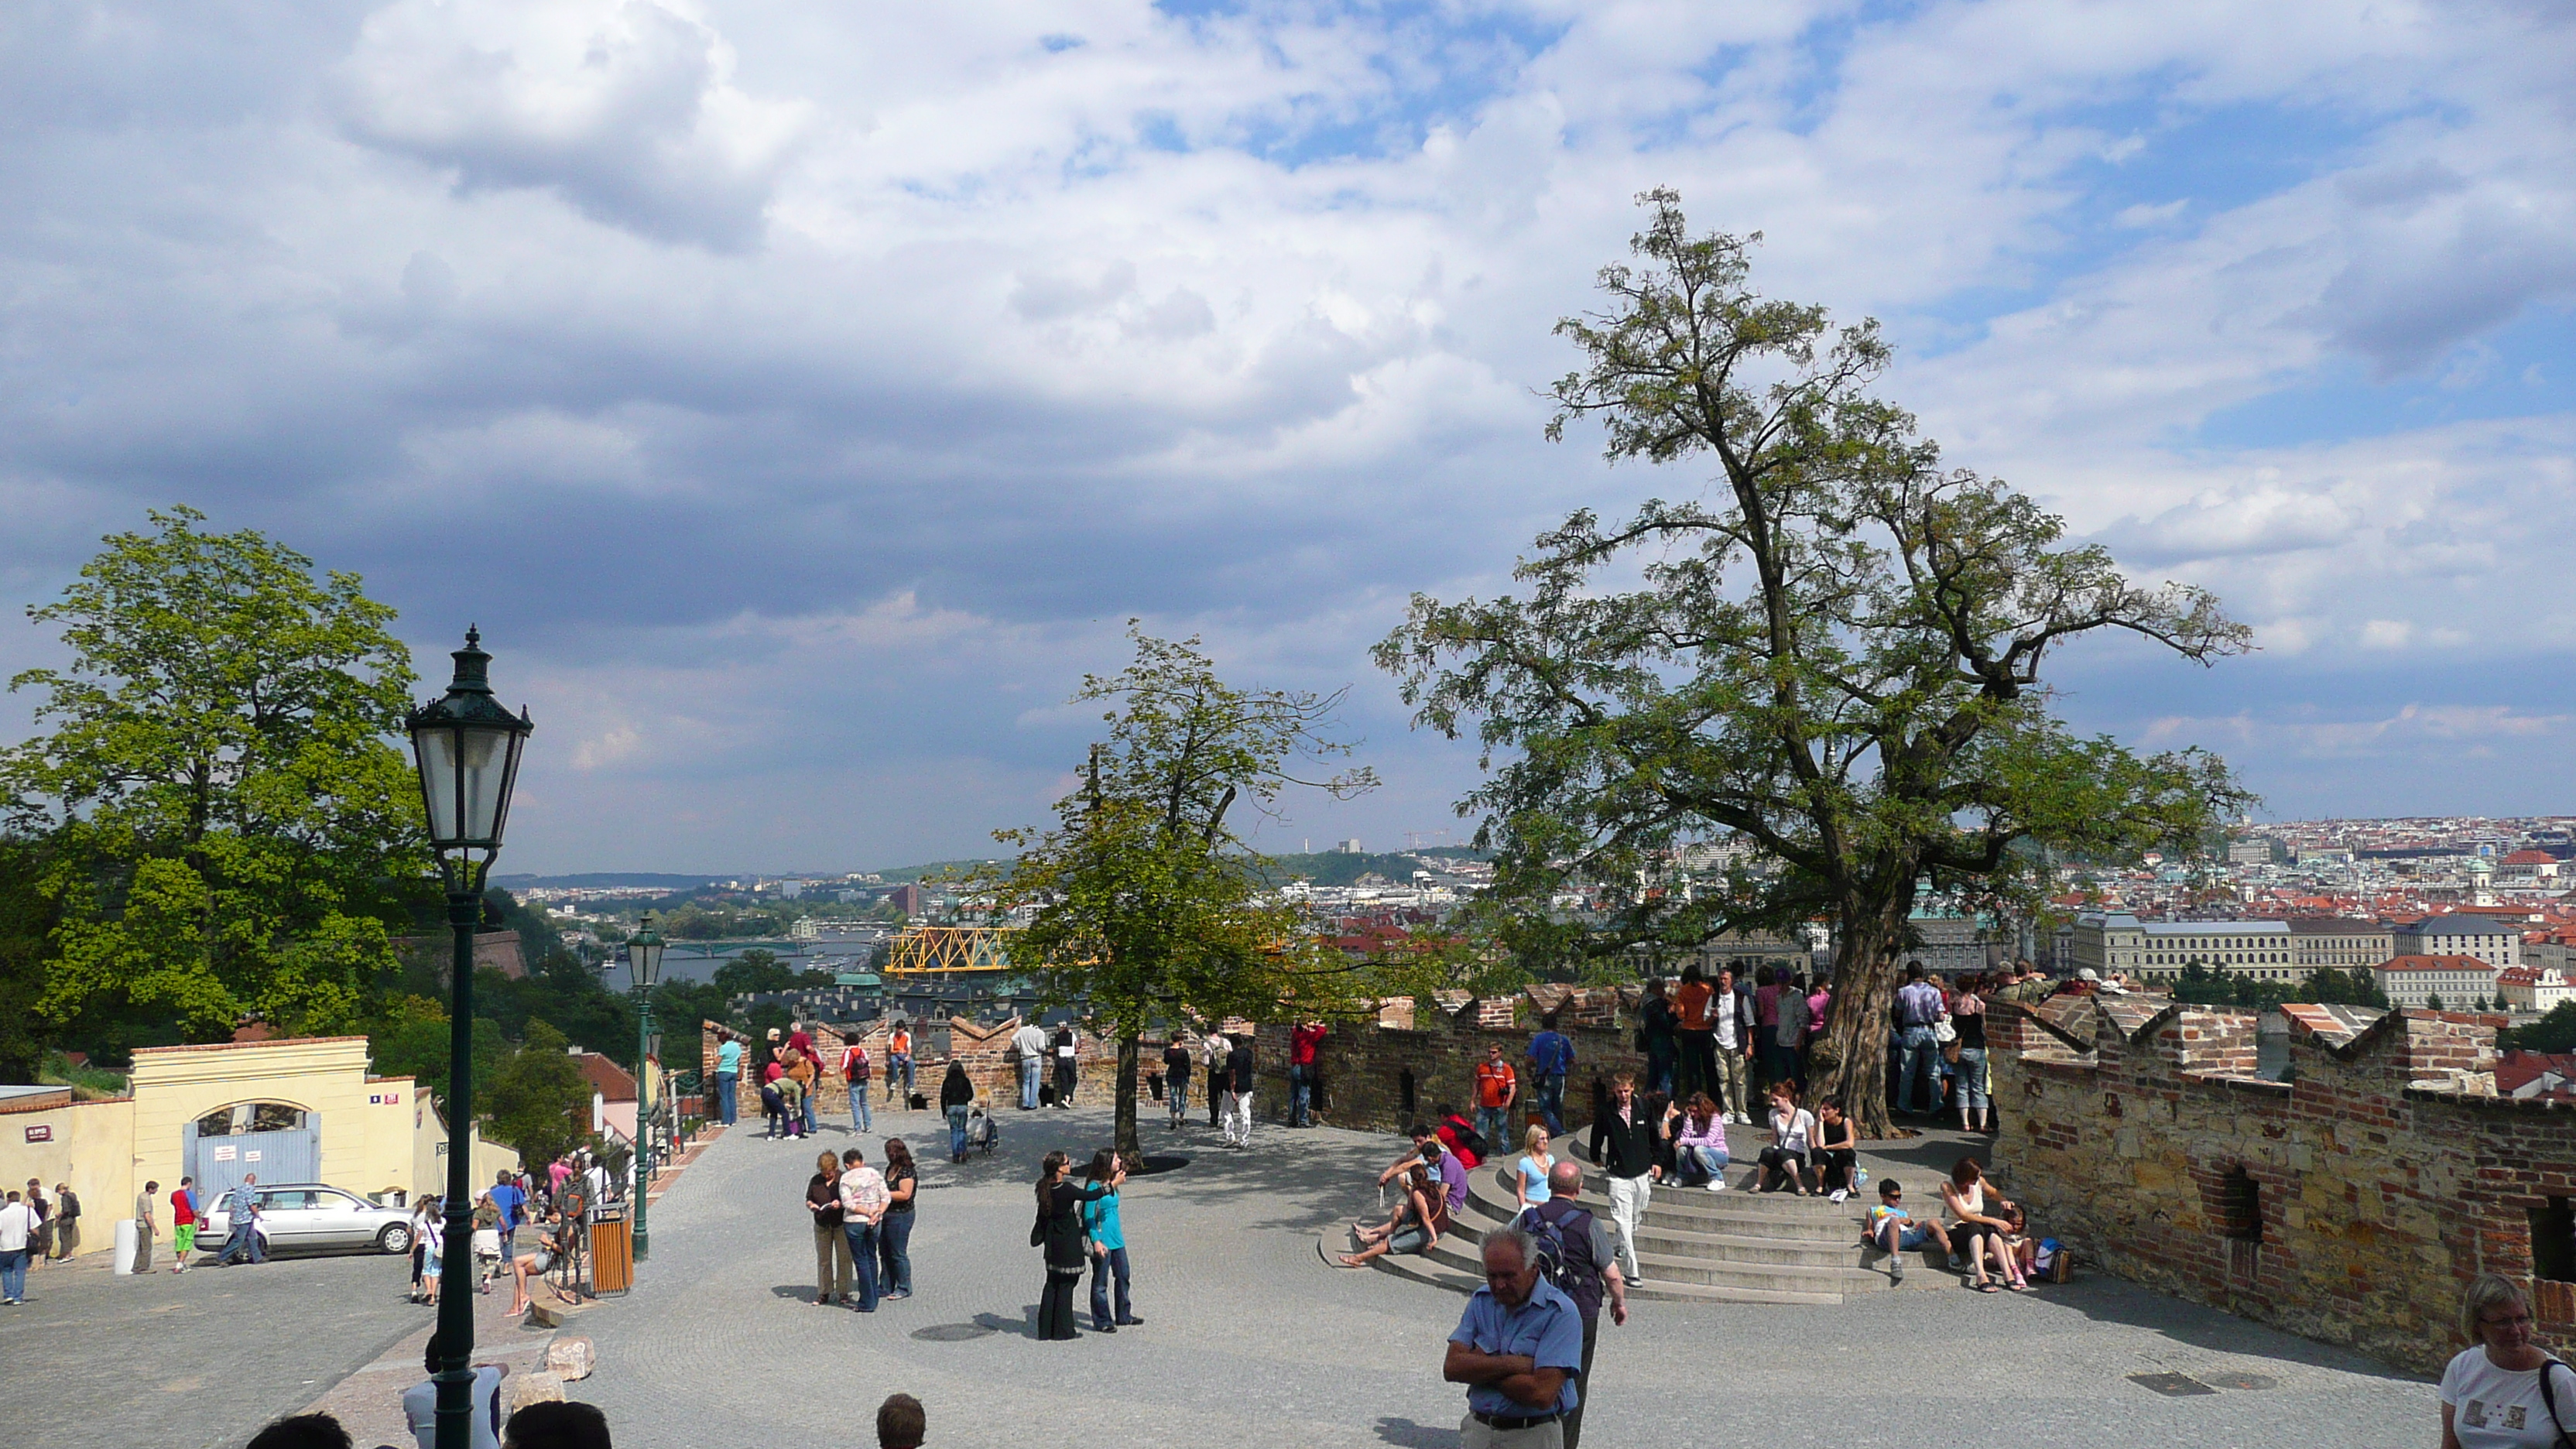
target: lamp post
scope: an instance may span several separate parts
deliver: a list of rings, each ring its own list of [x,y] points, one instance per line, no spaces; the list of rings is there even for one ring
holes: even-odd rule
[[[639,1006],[638,1129],[636,1137],[636,1182],[632,1210],[634,1259],[639,1263],[649,1256],[647,1210],[653,1161],[651,1110],[656,1093],[652,1092],[652,1023],[650,993],[656,982],[666,944],[655,929],[655,913],[645,911],[637,931],[627,939],[628,966]]]
[[[531,723],[524,711],[514,717],[493,696],[477,629],[469,628],[464,649],[452,652],[456,670],[446,695],[412,712],[406,720],[423,795],[429,842],[440,864],[453,940],[451,979],[451,1061],[448,1094],[448,1183],[444,1208],[446,1241],[460,1245],[471,1243],[472,1048],[474,932],[481,916],[485,884],[502,839],[510,797]],[[444,1255],[437,1331],[443,1356],[436,1377],[435,1449],[471,1449],[473,1421],[471,1358],[475,1293],[472,1253],[452,1250]]]

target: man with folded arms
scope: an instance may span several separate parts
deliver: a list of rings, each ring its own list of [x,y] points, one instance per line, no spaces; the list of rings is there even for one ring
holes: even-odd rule
[[[1583,1334],[1580,1311],[1572,1300],[1540,1277],[1535,1245],[1529,1234],[1515,1228],[1488,1233],[1481,1247],[1486,1284],[1474,1292],[1445,1352],[1444,1380],[1469,1385],[1469,1413],[1461,1425],[1460,1449],[1563,1449],[1564,1416],[1580,1401],[1575,1381],[1581,1367]]]

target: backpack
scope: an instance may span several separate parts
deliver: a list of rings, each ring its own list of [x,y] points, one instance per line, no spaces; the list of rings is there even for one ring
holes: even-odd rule
[[[1567,1228],[1579,1229],[1586,1234],[1586,1259],[1589,1255],[1588,1233],[1590,1216],[1589,1210],[1579,1209],[1562,1223],[1552,1221],[1533,1207],[1523,1211],[1515,1226],[1530,1234],[1536,1244],[1540,1276],[1571,1298],[1577,1295],[1579,1286],[1589,1275],[1577,1269],[1569,1249]],[[1592,1275],[1598,1275],[1600,1264],[1590,1264]]]

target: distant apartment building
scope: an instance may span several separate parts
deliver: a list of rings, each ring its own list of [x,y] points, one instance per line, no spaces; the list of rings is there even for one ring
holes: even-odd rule
[[[2395,932],[2395,953],[2404,956],[2470,956],[2500,970],[2521,966],[2522,926],[2483,914],[2461,913],[2430,916],[2410,925],[2399,926]]]
[[[2499,971],[2495,977],[2495,994],[2502,1008],[2510,1011],[2544,1013],[2565,1002],[2576,999],[2576,983],[2556,967],[2526,966]]]
[[[2269,840],[2257,838],[2231,841],[2227,849],[2227,862],[2232,865],[2267,865],[2273,862],[2273,846]]]
[[[2303,973],[2324,969],[2347,970],[2367,969],[2397,954],[2393,927],[2381,923],[2348,917],[2293,917],[2289,922],[2294,958]]]
[[[2127,912],[2093,912],[2077,916],[2071,939],[2075,964],[2108,974],[2115,971],[2153,982],[2173,982],[2194,961],[2209,969],[2266,980],[2293,980],[2306,974],[2299,966],[2289,923],[2273,920],[2186,921],[2142,921]]]
[[[2495,996],[2498,968],[2485,960],[2469,955],[2414,954],[2398,956],[2374,968],[2375,983],[2396,1008],[2423,1008],[2437,997],[2445,1009],[2463,1009]]]

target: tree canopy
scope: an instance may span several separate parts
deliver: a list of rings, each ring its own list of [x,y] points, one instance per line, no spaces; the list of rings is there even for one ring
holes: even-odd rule
[[[315,574],[311,561],[255,532],[205,533],[194,509],[151,513],[152,531],[114,535],[57,602],[28,610],[37,625],[57,625],[70,665],[19,673],[11,689],[36,691],[40,735],[0,754],[0,784],[13,828],[48,840],[42,888],[57,915],[39,1016],[57,1029],[98,1007],[143,1010],[202,1040],[254,1011],[287,1031],[343,1031],[357,1018],[371,976],[391,963],[387,922],[401,920],[400,898],[425,869],[413,772],[393,742],[414,681],[406,648],[389,632],[393,611],[367,597],[354,574]]]
[[[1115,677],[1087,676],[1075,703],[1110,702],[1108,739],[1092,748],[1081,788],[1057,803],[1054,829],[997,832],[1018,856],[968,878],[997,913],[1028,907],[1033,918],[1011,947],[1014,962],[1034,969],[1056,1000],[1083,1000],[1118,1043],[1117,1146],[1131,1158],[1139,1154],[1134,1107],[1138,1041],[1147,1027],[1190,1011],[1207,1018],[1348,1010],[1358,999],[1354,973],[1336,954],[1323,951],[1290,910],[1259,904],[1260,862],[1235,834],[1237,806],[1266,811],[1292,786],[1306,785],[1343,798],[1374,785],[1367,770],[1332,768],[1351,748],[1330,732],[1342,694],[1240,689],[1222,682],[1195,639],[1172,643],[1134,631],[1135,660]]]
[[[1871,393],[1889,354],[1874,322],[1832,328],[1824,309],[1761,297],[1750,284],[1749,238],[1691,235],[1674,193],[1641,197],[1649,221],[1631,245],[1639,262],[1600,272],[1609,308],[1559,323],[1585,364],[1555,384],[1551,438],[1588,419],[1605,426],[1608,459],[1705,470],[1710,482],[1676,502],[1652,497],[1621,523],[1581,510],[1541,536],[1514,572],[1526,595],[1447,602],[1416,595],[1405,623],[1376,648],[1425,727],[1478,738],[1488,778],[1460,804],[1495,857],[1497,898],[1520,904],[1518,935],[1547,953],[1610,961],[1640,941],[1687,949],[1726,929],[1782,929],[1821,917],[1835,926],[1836,1008],[1820,1056],[1822,1083],[1873,1136],[1886,1131],[1880,1051],[1896,965],[1925,895],[1994,914],[2029,909],[2047,882],[2042,846],[2111,861],[2193,841],[2240,796],[2220,761],[2194,751],[2145,756],[2060,721],[2042,670],[2068,643],[2124,635],[2202,664],[2248,647],[2248,635],[2200,588],[2132,583],[2101,547],[2069,543],[2063,522],[1999,481],[1945,466],[1909,415]],[[1558,893],[1588,882],[1610,909],[1597,923],[1547,909]],[[1721,872],[1685,871],[1692,846],[1744,847]]]

